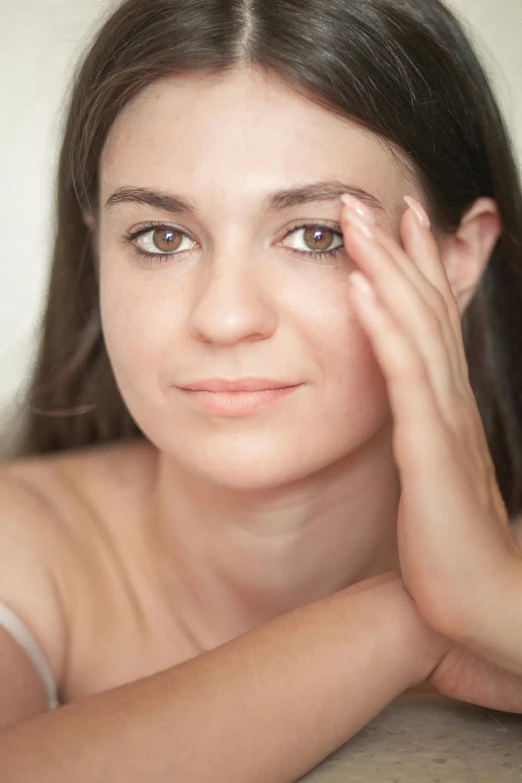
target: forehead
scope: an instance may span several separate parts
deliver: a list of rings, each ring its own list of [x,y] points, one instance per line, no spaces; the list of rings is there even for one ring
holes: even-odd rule
[[[381,139],[353,122],[338,116],[300,95],[278,79],[245,69],[211,78],[194,75],[175,76],[155,81],[134,98],[117,117],[108,135],[101,158],[100,179],[102,203],[113,189],[122,185],[174,187],[196,197],[203,193],[213,193],[222,200],[237,199],[238,207],[263,192],[296,183],[330,178],[347,180],[370,191],[383,201],[389,200],[404,180],[404,172]]]

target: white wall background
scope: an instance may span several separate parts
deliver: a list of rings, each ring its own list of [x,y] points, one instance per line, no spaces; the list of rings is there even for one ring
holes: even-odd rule
[[[9,406],[21,391],[30,369],[37,343],[38,327],[49,269],[51,227],[52,193],[65,88],[78,55],[116,0],[0,0],[0,166],[1,178],[0,201],[0,426]],[[498,94],[500,104],[516,143],[517,153],[522,164],[522,0],[448,0],[448,4],[464,18]]]

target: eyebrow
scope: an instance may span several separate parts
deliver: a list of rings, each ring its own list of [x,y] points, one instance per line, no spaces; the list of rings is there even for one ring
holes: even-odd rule
[[[369,205],[371,208],[385,210],[383,204],[374,196],[360,187],[338,181],[323,181],[289,189],[279,190],[270,194],[263,203],[264,212],[275,212],[312,202],[336,200],[344,193],[352,195]],[[196,204],[189,199],[177,194],[158,191],[145,188],[130,186],[121,186],[110,195],[105,205],[106,208],[127,202],[146,204],[171,213],[195,216],[198,210]]]

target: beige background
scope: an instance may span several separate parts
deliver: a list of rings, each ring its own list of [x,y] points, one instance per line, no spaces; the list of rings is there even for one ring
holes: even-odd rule
[[[0,206],[1,249],[0,256],[0,418],[6,415],[8,405],[22,388],[33,358],[37,337],[37,325],[42,306],[49,267],[49,247],[54,167],[62,115],[60,110],[66,84],[77,56],[109,7],[105,0],[33,0],[0,0],[0,71],[1,75],[0,150],[0,169],[1,173]],[[450,0],[449,5],[464,17],[496,89],[503,110],[516,144],[518,159],[522,162],[522,50],[520,42],[522,27],[522,0]]]

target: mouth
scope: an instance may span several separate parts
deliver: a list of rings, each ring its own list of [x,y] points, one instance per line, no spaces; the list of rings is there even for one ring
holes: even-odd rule
[[[207,413],[214,415],[229,416],[242,416],[251,415],[276,404],[291,394],[297,389],[299,385],[294,385],[279,388],[259,389],[251,391],[240,390],[228,391],[218,391],[183,389],[184,394],[188,395],[195,405]]]
[[[249,392],[288,388],[299,385],[300,384],[290,381],[260,377],[249,376],[237,379],[212,378],[191,382],[178,387],[185,390],[192,391],[227,392]]]

